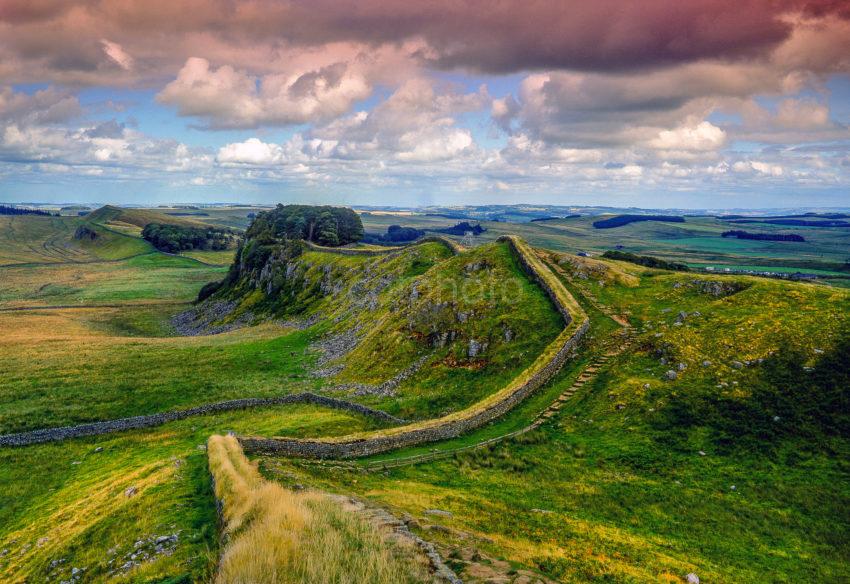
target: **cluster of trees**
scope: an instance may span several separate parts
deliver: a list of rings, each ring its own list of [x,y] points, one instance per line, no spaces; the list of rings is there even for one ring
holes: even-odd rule
[[[363,227],[359,216],[349,208],[327,206],[279,205],[273,209],[259,213],[246,231],[246,238],[266,243],[281,239],[301,239],[325,246],[340,246],[359,241],[363,236]]]
[[[142,230],[142,237],[161,251],[172,253],[197,249],[202,250],[225,250],[232,246],[235,240],[235,234],[229,230],[211,227],[191,227],[166,224],[150,223]]]
[[[624,261],[647,267],[660,269],[682,271],[689,271],[689,267],[685,264],[677,262],[672,262],[664,260],[651,256],[639,255],[626,252],[609,250],[603,253],[602,257],[608,259]]]
[[[450,235],[463,236],[470,232],[476,236],[480,235],[487,230],[477,223],[472,224],[467,221],[462,221],[451,227],[436,230],[436,231]]]
[[[805,242],[805,238],[803,236],[796,234],[782,234],[760,233],[752,233],[741,230],[730,230],[722,233],[722,237],[735,237],[739,239],[773,241],[782,241]]]
[[[635,222],[652,221],[684,223],[686,218],[680,216],[656,215],[633,215],[625,214],[593,222],[593,227],[599,229],[614,228],[623,226]]]
[[[365,233],[363,241],[370,243],[401,243],[413,241],[425,235],[425,231],[411,227],[396,225],[390,225],[385,235],[370,233]]]
[[[58,213],[52,213],[44,210],[20,208],[18,207],[4,205],[0,205],[0,215],[28,215],[51,216],[58,216]]]

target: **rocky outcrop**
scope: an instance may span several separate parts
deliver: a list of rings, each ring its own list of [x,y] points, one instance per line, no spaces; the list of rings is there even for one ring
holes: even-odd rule
[[[378,431],[365,434],[326,440],[271,439],[256,437],[239,437],[243,448],[248,451],[316,458],[349,458],[366,456],[400,448],[457,437],[505,414],[554,376],[570,356],[589,326],[589,320],[570,294],[527,244],[517,237],[508,236],[499,239],[509,244],[520,264],[532,279],[545,290],[564,319],[566,327],[537,360],[505,388],[464,410],[441,418],[411,424],[386,431]]]
[[[387,424],[401,424],[407,421],[381,411],[355,403],[319,395],[307,392],[283,396],[266,398],[250,398],[226,401],[203,405],[188,409],[71,426],[43,429],[20,433],[0,436],[0,446],[22,446],[102,434],[153,427],[190,417],[248,408],[296,404],[310,404],[347,411],[372,418]]]

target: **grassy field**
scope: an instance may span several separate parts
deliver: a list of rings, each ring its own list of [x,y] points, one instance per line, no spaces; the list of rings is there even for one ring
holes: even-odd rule
[[[550,383],[504,418],[460,438],[374,457],[381,461],[469,445],[521,428],[573,383],[584,367],[618,340],[620,327],[608,314],[627,315],[637,335],[631,349],[603,367],[548,423],[515,439],[430,462],[368,472],[365,464],[334,468],[277,458],[261,459],[264,474],[290,489],[298,485],[357,495],[414,517],[414,530],[438,546],[465,581],[522,581],[529,573],[551,581],[680,582],[692,571],[705,582],[836,582],[845,580],[850,526],[850,449],[845,437],[807,434],[779,418],[775,435],[753,434],[771,419],[736,425],[706,406],[715,397],[743,407],[765,381],[760,361],[789,346],[798,349],[809,367],[830,353],[850,322],[850,290],[758,278],[675,273],[555,253],[543,257],[566,275],[559,277],[591,319],[591,328],[575,359]],[[204,283],[224,277],[226,254],[177,257],[159,254],[113,218],[99,248],[88,249],[71,237],[82,218],[17,217],[0,231],[0,256],[19,265],[0,267],[0,433],[156,412],[232,398],[269,396],[343,383],[378,384],[427,355],[427,365],[396,387],[396,397],[339,395],[417,419],[458,409],[496,390],[530,363],[563,326],[540,289],[528,282],[504,244],[482,245],[456,258],[437,243],[380,258],[309,251],[299,258],[304,271],[285,292],[304,317],[321,316],[314,328],[299,331],[271,322],[212,336],[176,337],[169,318],[187,307]],[[211,581],[219,554],[216,510],[203,446],[212,433],[329,437],[374,430],[373,421],[309,406],[289,406],[198,417],[152,429],[0,451],[0,581],[70,580],[73,569],[83,570],[80,581],[171,582]],[[605,239],[572,247],[587,237],[632,237],[628,251],[675,248],[685,225],[635,224],[598,234],[535,223],[518,226],[492,222],[482,241],[515,231],[549,249],[604,249]],[[318,355],[308,347],[321,335],[356,329],[361,340],[330,379],[310,377]],[[343,528],[345,541],[376,550],[375,534],[356,523]],[[340,525],[351,519],[305,501],[309,520]],[[727,250],[683,252],[677,259],[714,253],[743,260],[747,252],[718,237]],[[432,346],[428,334],[456,330],[458,343]],[[236,221],[245,210],[210,212],[205,219]],[[469,357],[469,339],[489,344],[482,357]],[[410,224],[396,216],[369,215],[365,222]],[[262,309],[261,295],[247,294],[244,310]],[[771,252],[767,247],[745,265],[762,265]],[[425,216],[431,226],[455,224],[454,220]],[[786,262],[786,247],[769,261]]]
[[[601,253],[620,245],[628,252],[652,255],[695,265],[714,265],[718,267],[759,266],[822,270],[836,273],[850,258],[850,229],[843,228],[781,226],[765,224],[738,224],[713,217],[686,217],[686,223],[639,222],[612,229],[594,229],[592,224],[599,216],[573,218],[521,223],[481,222],[487,231],[478,238],[482,241],[491,241],[505,234],[518,234],[534,246],[572,253],[582,251]],[[398,216],[370,213],[361,215],[366,231],[383,233],[390,224],[400,224],[427,230],[454,226],[459,220],[417,214]],[[742,228],[761,233],[799,233],[807,239],[805,243],[746,240],[720,237],[723,231]]]
[[[95,240],[75,240],[73,236],[77,228],[85,222],[84,218],[74,217],[23,216],[0,216],[0,268],[11,265],[27,264],[94,262],[106,260],[116,260],[152,252],[153,248],[147,242],[135,237],[126,237],[119,233],[102,230],[98,232],[99,237]]]
[[[737,369],[733,362],[760,359],[788,344],[799,348],[813,362],[833,345],[848,321],[849,293],[827,287],[749,278],[713,278],[742,283],[745,289],[721,298],[698,291],[693,277],[556,255],[571,275],[567,285],[584,303],[594,323],[594,338],[580,352],[585,360],[612,327],[599,326],[604,318],[593,305],[628,314],[640,332],[635,347],[604,369],[547,424],[517,438],[443,460],[368,472],[293,464],[274,458],[264,459],[270,477],[283,470],[285,483],[292,481],[368,497],[415,518],[426,536],[440,541],[462,578],[478,582],[482,574],[507,576],[525,567],[558,581],[680,582],[692,571],[708,582],[760,581],[766,573],[775,582],[830,582],[842,579],[849,545],[843,535],[850,529],[847,442],[836,437],[811,441],[791,428],[766,451],[739,425],[740,440],[720,441],[717,428],[701,419],[678,429],[662,422],[683,401],[704,393],[744,400],[760,375],[758,365]],[[435,447],[448,449],[473,443],[521,426],[535,410],[533,400],[493,426]],[[567,368],[538,398],[537,410],[571,384],[582,361]],[[390,460],[432,450],[428,447],[389,453],[375,459]],[[426,509],[447,510],[452,516],[434,518]],[[670,368],[679,371],[675,381],[664,379]],[[623,273],[640,281],[623,281]],[[680,321],[679,312],[691,314]]]
[[[0,578],[4,582],[26,582],[69,579],[73,568],[84,570],[82,582],[187,582],[208,581],[214,573],[218,552],[216,508],[210,485],[206,452],[201,449],[211,433],[261,431],[307,436],[325,435],[369,428],[369,423],[357,417],[306,406],[292,406],[206,416],[169,424],[156,429],[21,448],[0,450]],[[156,552],[156,538],[177,536],[176,541],[168,541]]]

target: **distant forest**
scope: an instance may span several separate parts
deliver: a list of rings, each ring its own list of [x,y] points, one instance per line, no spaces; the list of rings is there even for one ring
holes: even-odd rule
[[[169,253],[175,253],[192,250],[225,250],[233,245],[235,238],[235,234],[229,230],[210,227],[189,227],[166,224],[150,223],[142,230],[142,237],[159,250]]]
[[[614,228],[623,226],[635,222],[652,221],[684,223],[686,218],[680,216],[654,215],[626,215],[621,215],[593,222],[593,227],[599,229]]]
[[[480,224],[471,224],[467,221],[463,221],[454,225],[456,226],[435,230],[435,231],[451,235],[462,236],[469,232],[476,236],[477,236],[486,231]]]
[[[325,246],[340,246],[360,241],[364,233],[362,223],[359,216],[349,208],[326,206],[284,205],[279,204],[274,209],[259,213],[248,228],[245,238],[256,240],[259,244],[270,243],[277,239],[301,239]]]
[[[610,250],[603,253],[602,257],[608,259],[624,261],[647,267],[669,270],[684,271],[689,271],[689,267],[685,263],[671,262],[650,256],[640,255],[619,251]]]
[[[27,215],[50,216],[58,216],[58,213],[52,213],[47,211],[34,209],[28,209],[4,205],[0,205],[0,215]]]
[[[805,240],[803,236],[796,234],[781,234],[759,233],[752,233],[741,230],[730,230],[722,233],[722,238],[735,237],[739,239],[773,241],[782,241],[805,242]]]
[[[850,227],[850,222],[842,220],[819,220],[797,219],[737,219],[728,221],[731,223],[742,224],[760,223],[774,225],[789,226],[818,227]]]
[[[372,233],[365,233],[363,240],[368,243],[400,243],[413,241],[425,235],[425,231],[410,227],[395,225],[390,225],[384,235]]]

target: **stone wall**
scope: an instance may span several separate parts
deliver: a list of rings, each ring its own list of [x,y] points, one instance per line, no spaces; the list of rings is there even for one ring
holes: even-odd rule
[[[534,371],[514,389],[498,400],[482,405],[474,406],[463,412],[448,416],[430,425],[418,427],[414,424],[408,429],[401,428],[391,433],[376,433],[372,436],[335,440],[304,440],[279,438],[239,437],[245,451],[315,458],[350,458],[367,456],[404,447],[453,438],[477,428],[505,414],[551,378],[558,372],[589,327],[589,321],[585,315],[580,324],[575,323],[567,302],[573,299],[562,285],[560,291],[553,288],[560,284],[555,277],[526,244],[517,238],[511,236],[499,239],[508,243],[531,278],[545,290],[564,317],[567,327],[553,343],[559,345],[550,359]],[[575,303],[572,310],[582,310]]]
[[[214,403],[181,410],[71,426],[43,429],[20,433],[0,436],[0,446],[21,446],[144,428],[148,428],[191,417],[228,411],[258,407],[295,404],[310,404],[347,411],[361,415],[367,416],[385,423],[396,424],[406,423],[406,421],[381,411],[366,407],[360,404],[314,394],[310,392],[268,398],[247,398]]]

